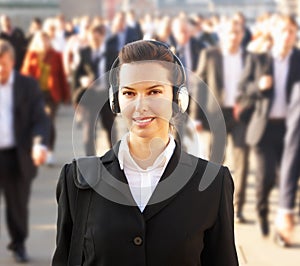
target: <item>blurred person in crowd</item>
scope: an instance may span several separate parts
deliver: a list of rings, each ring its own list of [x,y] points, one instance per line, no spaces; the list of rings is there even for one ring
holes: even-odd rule
[[[242,43],[242,45],[245,49],[247,47],[249,43],[252,39],[252,34],[250,30],[247,26],[246,23],[246,19],[243,13],[242,12],[238,12],[233,15],[233,19],[236,20],[242,25],[244,32]]]
[[[233,111],[236,102],[235,101],[238,91],[238,82],[241,76],[247,54],[246,50],[242,47],[242,41],[244,33],[243,25],[233,19],[226,22],[223,26],[220,38],[220,45],[215,47],[211,47],[202,51],[199,61],[199,66],[196,73],[207,85],[210,91],[216,98],[222,110],[224,116],[227,133],[232,138],[233,149],[232,160],[234,164],[235,196],[234,198],[235,212],[235,221],[241,223],[247,222],[243,214],[243,207],[245,202],[246,190],[246,182],[248,171],[248,148],[245,142],[245,138],[246,124],[241,121],[236,121]],[[209,126],[206,122],[203,111],[199,107],[194,110],[193,116],[197,122],[197,127],[200,132],[203,129],[209,133]],[[209,101],[208,96],[200,95],[199,90],[196,96],[197,102],[205,103],[202,107],[212,114],[217,113],[217,107]],[[209,140],[207,144],[209,146],[214,144],[214,136],[205,136]]]
[[[56,25],[55,18],[51,17],[49,17],[45,19],[43,23],[42,30],[43,31],[47,34],[50,40],[52,48],[56,50],[55,44],[56,32]]]
[[[15,54],[12,45],[6,40],[0,39],[0,160],[1,164],[0,171],[0,191],[3,192],[6,205],[6,219],[10,241],[7,248],[13,252],[14,259],[19,263],[24,263],[29,261],[26,249],[25,242],[28,236],[28,229],[29,215],[28,210],[31,186],[33,179],[36,175],[38,166],[44,163],[46,159],[50,125],[49,120],[45,113],[43,97],[36,81],[30,78],[24,76],[13,70],[15,59]]]
[[[79,17],[75,16],[76,17],[72,17],[71,20],[72,26],[73,24],[75,34],[78,34],[79,33],[80,21],[82,18],[83,17]]]
[[[138,40],[139,36],[134,28],[130,28],[127,24],[126,19],[126,14],[123,12],[119,12],[117,13],[116,13],[113,19],[111,27],[111,36],[109,37],[110,41],[110,45],[114,45],[116,50],[120,51],[120,50],[125,44]]]
[[[134,40],[139,40],[143,39],[143,32],[142,32],[140,23],[137,18],[135,13],[134,10],[128,10],[130,11],[126,12],[126,21],[128,28],[129,31],[131,31],[133,41]]]
[[[194,36],[198,41],[200,45],[203,44],[207,47],[216,45],[217,43],[217,36],[213,36],[216,35],[213,31],[211,32],[206,31],[205,28],[206,19],[199,14],[195,14],[189,19],[190,23],[195,26],[195,32]],[[204,28],[203,26],[204,24]]]
[[[206,47],[203,43],[199,43],[194,37],[192,37],[188,22],[188,20],[182,15],[177,17],[173,20],[172,25],[172,33],[174,37],[175,41],[175,46],[176,54],[187,69],[194,71],[197,69],[198,62],[200,51]]]
[[[268,13],[264,13],[256,18],[256,21],[253,27],[252,32],[253,32],[252,36],[252,40],[248,43],[247,48],[248,51],[252,53],[266,53],[270,51],[273,44],[273,41],[271,32],[272,28],[271,17],[273,21],[275,17]]]
[[[145,40],[149,40],[152,39],[156,31],[156,29],[154,19],[150,13],[145,14],[145,15],[142,20],[142,24],[141,26],[144,38],[143,36],[144,41]]]
[[[65,24],[65,35],[66,43],[68,39],[76,33],[75,30],[74,26],[72,22],[73,21],[66,21]],[[66,48],[67,47],[64,47],[64,52]]]
[[[59,15],[58,15],[54,18],[55,28],[55,37],[54,41],[53,46],[56,50],[62,53],[64,51],[66,43],[66,31],[65,27],[66,23],[64,16],[61,14]]]
[[[49,147],[47,162],[48,165],[53,165],[54,161],[54,157],[53,153],[54,149],[56,136],[55,123],[55,119],[58,106],[60,102],[68,103],[70,99],[70,94],[63,66],[61,54],[54,50],[51,45],[51,41],[47,33],[43,31],[36,33],[27,51],[21,71],[22,74],[36,78],[43,93],[46,106],[46,112],[51,120],[51,127]]]
[[[51,17],[46,19],[45,18],[42,29],[49,37],[52,48],[56,51],[61,53],[64,50],[65,44],[64,27],[63,29],[64,21],[59,17]]]
[[[275,223],[276,230],[275,235],[275,240],[277,244],[284,247],[288,247],[292,245],[293,231],[296,224],[294,210],[300,174],[300,97],[300,81],[293,86],[287,111],[286,122],[286,131],[284,139],[284,148],[281,163],[279,194],[279,207]]]
[[[247,47],[247,51],[251,52],[252,53],[266,53],[270,51],[272,47],[273,43],[273,40],[271,34],[266,32],[267,33],[263,33],[258,36],[254,40],[250,41]]]
[[[15,52],[15,63],[14,65],[15,69],[19,71],[22,65],[23,60],[26,52],[27,44],[25,36],[23,32],[20,28],[14,27],[13,26],[10,17],[6,15],[1,15],[0,20],[0,29],[1,27],[0,38],[4,39],[10,42],[14,48]]]
[[[27,44],[29,44],[32,40],[32,39],[36,32],[40,31],[42,28],[42,20],[38,17],[34,17],[36,18],[33,18],[30,24],[27,36],[26,35],[27,40]]]
[[[182,63],[185,68],[191,71],[195,71],[197,68],[200,51],[205,48],[205,45],[200,43],[193,37],[192,37],[187,18],[185,13],[181,13],[172,21],[172,33],[174,37],[175,43],[175,53],[178,57]],[[176,126],[178,131],[176,136],[177,140],[181,135],[181,140],[184,144],[189,142],[189,136],[193,137],[189,133],[190,127],[189,129],[187,118],[186,116],[183,116],[177,120],[177,124]],[[189,148],[189,145],[188,144],[184,145],[187,152]],[[188,114],[190,110],[188,108],[187,112]],[[189,93],[192,95],[193,91]],[[189,83],[189,77],[187,77]]]
[[[253,102],[253,112],[247,127],[246,137],[246,141],[253,149],[256,160],[256,192],[257,202],[256,204],[261,232],[263,236],[269,236],[269,224],[268,220],[269,208],[269,195],[274,185],[276,178],[276,171],[279,168],[282,154],[285,131],[285,121],[287,113],[287,106],[290,101],[291,90],[294,84],[300,80],[300,51],[295,46],[297,27],[295,20],[291,17],[282,15],[278,17],[272,31],[273,46],[270,53],[258,54],[252,54],[247,58],[245,67],[239,89],[241,94]]]
[[[101,16],[97,15],[99,16],[95,16],[92,20],[91,25],[93,26],[97,26],[104,25],[104,20]]]
[[[62,169],[57,188],[58,213],[56,247],[52,262],[52,266],[69,265],[98,265],[107,266],[115,265],[130,266],[134,265],[145,266],[170,265],[174,266],[203,265],[217,266],[224,265],[237,266],[238,262],[234,239],[233,208],[232,202],[233,192],[233,183],[229,170],[225,167],[216,165],[215,175],[211,172],[209,178],[213,180],[209,187],[203,191],[199,191],[199,184],[209,163],[184,152],[181,145],[171,136],[172,120],[179,112],[184,113],[188,105],[188,95],[184,93],[185,77],[183,66],[165,44],[147,40],[143,40],[127,44],[121,51],[115,66],[121,71],[111,70],[111,104],[112,111],[120,113],[129,130],[115,146],[102,157],[88,157],[77,160],[77,164],[66,164]],[[88,176],[92,177],[94,186],[86,183]],[[98,189],[109,193],[104,196]],[[87,172],[81,169],[88,165]]]
[[[79,86],[78,90],[75,94],[74,102],[78,103],[81,100],[77,98],[84,92],[81,90],[86,90],[95,80],[100,79],[92,85],[95,87],[91,93],[95,93],[92,100],[94,104],[90,104],[87,106],[81,106],[83,130],[84,134],[84,146],[86,155],[95,155],[96,153],[94,142],[95,142],[95,123],[96,119],[95,115],[99,115],[93,108],[98,106],[101,101],[106,101],[101,109],[100,114],[102,125],[106,132],[108,141],[111,147],[113,144],[115,135],[113,131],[114,115],[111,111],[109,106],[107,89],[108,85],[105,74],[109,71],[114,61],[117,57],[118,53],[114,46],[110,45],[110,41],[105,40],[105,31],[106,29],[104,25],[97,25],[99,26],[94,26],[89,29],[88,38],[88,46],[80,50],[80,61],[75,71],[75,77]]]
[[[79,52],[80,50],[88,45],[88,30],[91,24],[90,18],[88,16],[84,16],[80,18],[80,19],[78,31],[75,35],[71,36],[67,41],[65,49],[63,55],[64,68],[67,76],[70,82],[72,93],[73,94],[76,89],[80,86],[79,82],[80,81],[76,79],[75,75],[75,71],[77,68],[80,61],[80,56]]]
[[[166,43],[167,44],[171,47],[174,47],[175,50],[175,40],[172,33],[172,21],[170,17],[168,16],[164,16],[163,19],[162,17],[158,23],[158,25],[155,34],[152,36],[155,40]]]
[[[264,13],[258,16],[257,16],[253,27],[252,28],[252,40],[254,40],[263,35],[266,33],[270,33],[271,28],[270,27],[270,20],[271,14],[269,13]]]

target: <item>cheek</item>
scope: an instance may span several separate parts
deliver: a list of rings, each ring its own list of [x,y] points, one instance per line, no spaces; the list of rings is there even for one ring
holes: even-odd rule
[[[127,101],[121,97],[119,97],[119,101],[120,109],[121,113],[124,118],[131,117],[134,111],[134,105],[131,103],[133,102]]]
[[[168,99],[156,99],[154,100],[149,102],[149,106],[151,106],[151,111],[158,117],[164,120],[170,121],[170,120],[172,116],[172,101]]]

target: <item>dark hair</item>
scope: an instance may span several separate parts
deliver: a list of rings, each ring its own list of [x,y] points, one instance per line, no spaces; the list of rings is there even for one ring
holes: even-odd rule
[[[180,85],[183,79],[180,74],[179,66],[174,59],[174,55],[170,49],[168,48],[167,44],[146,40],[139,40],[141,41],[136,41],[128,44],[124,46],[121,50],[119,54],[119,65],[136,62],[143,61],[156,61],[168,70],[170,74],[170,81],[175,85]]]
[[[42,21],[39,17],[35,17],[32,19],[32,23],[33,22],[39,25],[42,25]]]
[[[105,26],[101,24],[102,25],[95,25],[90,28],[90,32],[93,33],[98,33],[100,35],[105,35],[106,31],[106,30]]]

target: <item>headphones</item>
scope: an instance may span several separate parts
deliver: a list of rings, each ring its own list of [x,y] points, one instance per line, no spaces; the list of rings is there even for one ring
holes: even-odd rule
[[[174,103],[173,112],[177,113],[179,112],[183,113],[187,110],[189,103],[189,97],[188,90],[186,86],[186,75],[183,64],[180,60],[170,49],[168,45],[162,42],[151,40],[145,40],[157,46],[163,47],[172,53],[174,59],[173,63],[176,63],[179,67],[182,78],[179,86],[173,86],[173,101]],[[113,64],[109,73],[109,85],[110,83],[109,92],[109,97],[110,107],[113,113],[117,114],[121,112],[119,104],[118,96],[119,84],[113,82],[117,80],[116,75],[116,69],[119,65],[120,61],[118,56]],[[138,42],[145,42],[140,40]]]

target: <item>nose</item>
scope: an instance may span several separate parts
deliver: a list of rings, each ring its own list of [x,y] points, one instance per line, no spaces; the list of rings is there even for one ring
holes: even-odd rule
[[[146,111],[147,109],[147,101],[143,95],[139,95],[136,99],[134,105],[135,103],[135,111],[139,112]]]

